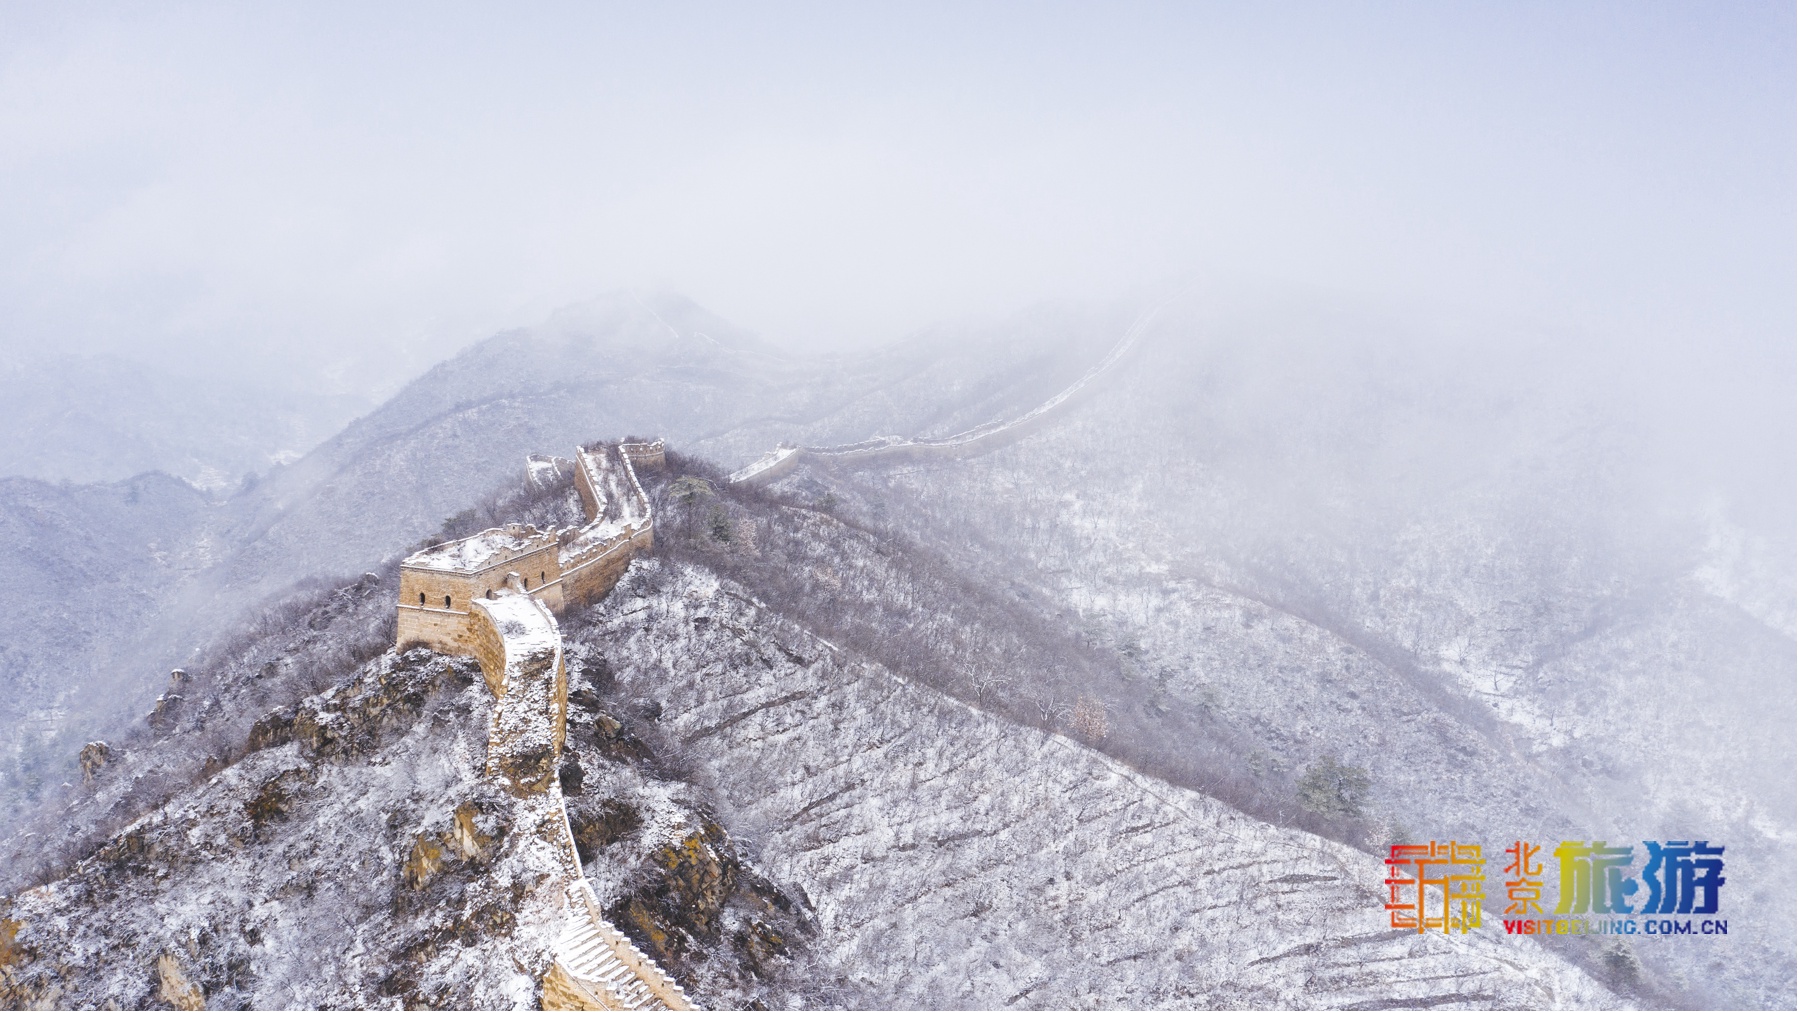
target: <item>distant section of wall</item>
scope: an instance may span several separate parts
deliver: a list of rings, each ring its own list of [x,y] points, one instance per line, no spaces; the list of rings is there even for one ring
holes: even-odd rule
[[[636,476],[636,461],[662,462],[664,455],[659,444],[627,444],[637,449],[627,454],[623,446],[602,445],[578,449],[576,464],[576,483],[591,523],[638,523],[648,518],[648,503]]]
[[[527,487],[536,490],[550,489],[573,477],[574,463],[571,459],[539,454],[528,454],[526,462],[525,480]]]
[[[775,480],[794,470],[804,457],[806,451],[799,447],[780,446],[749,465],[729,475],[728,482],[732,484],[764,484]]]
[[[907,438],[889,435],[855,443],[824,447],[779,447],[728,477],[731,484],[759,485],[769,483],[791,472],[802,462],[817,462],[828,466],[859,464],[884,460],[935,458],[963,458],[991,451],[1036,431],[1050,418],[1097,387],[1095,382],[1123,359],[1162,311],[1185,293],[1185,289],[1143,312],[1103,359],[1065,389],[1027,413],[1009,421],[992,422],[943,438]]]
[[[577,450],[575,474],[575,486],[582,502],[584,511],[590,523],[603,520],[609,505],[604,490],[605,483],[598,471],[592,455],[583,448]]]
[[[623,530],[608,538],[580,545],[576,550],[564,552],[565,571],[563,591],[566,600],[582,605],[593,603],[604,597],[622,576],[637,552],[650,547],[652,537],[647,527],[641,531]]]
[[[662,442],[579,449],[576,461],[576,484],[589,511],[590,523],[561,546],[560,557],[564,600],[581,606],[598,600],[611,590],[638,552],[650,550],[654,543],[652,510],[638,479],[634,462],[642,462],[647,466],[661,466],[666,458]]]
[[[635,443],[627,442],[618,444],[619,453],[635,468],[659,468],[665,466],[665,445],[663,439],[646,443]]]

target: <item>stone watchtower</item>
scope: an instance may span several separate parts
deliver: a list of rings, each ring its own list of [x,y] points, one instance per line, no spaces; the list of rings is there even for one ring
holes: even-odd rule
[[[470,602],[500,598],[510,585],[560,615],[568,605],[589,604],[602,598],[621,577],[634,555],[653,546],[653,525],[649,503],[638,480],[636,468],[663,466],[664,444],[660,442],[595,445],[577,449],[574,479],[588,522],[577,529],[542,531],[531,525],[510,524],[415,552],[401,566],[396,643],[424,645],[445,654],[475,655],[478,642]],[[536,470],[528,463],[528,480],[536,480]]]
[[[509,524],[470,537],[437,545],[408,557],[401,567],[396,639],[400,644],[417,643],[447,654],[473,654],[475,645],[470,638],[470,610],[474,599],[492,600],[507,588],[508,577],[516,577],[521,589],[559,613],[563,607],[558,534],[527,525]]]

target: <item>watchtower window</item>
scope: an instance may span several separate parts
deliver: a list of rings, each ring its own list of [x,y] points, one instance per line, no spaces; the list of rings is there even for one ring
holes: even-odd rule
[[[529,586],[529,581],[527,576],[522,579],[522,584],[527,590]]]
[[[540,571],[540,585],[546,582],[546,577],[545,575],[547,571]]]
[[[489,589],[486,593],[486,597],[491,600],[495,598],[495,594],[493,590]]]
[[[451,597],[447,594],[444,599],[444,606],[446,609],[451,608]]]
[[[426,603],[426,594],[423,592],[419,592],[419,602],[420,606],[424,606]]]

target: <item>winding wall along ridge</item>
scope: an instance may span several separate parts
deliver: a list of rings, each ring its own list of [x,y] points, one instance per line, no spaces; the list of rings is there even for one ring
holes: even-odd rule
[[[1141,313],[1107,355],[1069,386],[1025,414],[1010,420],[989,422],[946,437],[932,438],[879,437],[861,442],[824,447],[779,446],[756,461],[731,474],[728,479],[731,484],[762,485],[788,474],[804,460],[828,464],[857,463],[886,459],[915,459],[929,457],[961,458],[984,453],[1029,434],[1062,409],[1090,390],[1098,379],[1113,369],[1128,353],[1163,310],[1187,292],[1185,288]]]
[[[567,676],[556,613],[571,603],[589,604],[610,590],[638,550],[653,545],[653,516],[634,468],[663,464],[663,444],[659,442],[577,449],[574,475],[589,521],[580,528],[560,532],[510,525],[422,550],[403,562],[399,606],[399,646],[422,644],[443,652],[475,656],[496,702],[489,730],[487,774],[516,799],[515,824],[528,833],[545,878],[526,902],[561,910],[547,922],[559,925],[548,947],[549,964],[540,981],[545,1009],[691,1009],[695,1007],[671,977],[604,918],[580,863],[557,773],[566,736]],[[534,477],[541,466],[534,457],[527,470]],[[546,919],[521,917],[521,924]]]
[[[693,1009],[681,987],[604,918],[580,864],[557,775],[566,734],[567,678],[556,614],[569,605],[595,602],[611,590],[638,551],[653,546],[653,516],[635,469],[664,463],[662,442],[578,448],[573,462],[533,456],[527,462],[527,481],[537,482],[569,463],[588,521],[577,530],[545,531],[516,523],[422,550],[402,563],[397,641],[477,657],[496,702],[489,734],[487,773],[520,800],[520,815],[551,848],[545,858],[564,914],[541,983],[545,1009]],[[1066,389],[1021,416],[936,439],[884,438],[830,447],[781,447],[729,477],[732,483],[763,484],[788,473],[804,459],[835,463],[926,456],[966,457],[1025,436],[1085,392],[1120,362],[1176,294],[1143,312],[1109,353]]]

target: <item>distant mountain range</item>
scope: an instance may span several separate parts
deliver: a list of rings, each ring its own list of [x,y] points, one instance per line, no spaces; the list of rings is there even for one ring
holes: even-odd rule
[[[774,447],[944,436],[1029,412],[1100,362],[1144,305],[1036,311],[987,328],[932,331],[874,354],[838,360],[789,356],[679,297],[611,297],[491,338],[438,366],[307,454],[221,499],[156,473],[98,486],[0,481],[1,578],[23,588],[3,617],[5,771],[8,853],[68,804],[91,805],[69,838],[102,840],[135,804],[201,803],[173,770],[237,769],[251,713],[372,672],[394,562],[417,544],[519,511],[525,455],[628,434],[664,438],[693,484],[660,495],[658,556],[590,614],[566,619],[594,709],[679,759],[680,774],[616,772],[609,794],[645,813],[670,804],[746,843],[744,881],[767,874],[772,895],[810,896],[810,915],[781,929],[826,934],[792,950],[796,976],[759,978],[741,954],[707,971],[735,981],[713,999],[902,1004],[1344,1004],[1377,1002],[1380,982],[1327,955],[1351,943],[1361,870],[1315,909],[1334,926],[1283,947],[1240,923],[1166,949],[1149,944],[1193,911],[1135,915],[1156,882],[1117,876],[1052,843],[1052,820],[996,805],[1024,789],[1098,813],[1161,812],[1149,795],[1242,841],[1329,854],[1286,871],[1309,883],[1405,839],[1515,840],[1728,840],[1737,933],[1703,946],[1565,946],[1518,978],[1472,949],[1439,952],[1445,990],[1412,995],[1431,1002],[1779,1006],[1793,991],[1794,590],[1789,533],[1745,529],[1706,489],[1668,489],[1653,445],[1615,413],[1519,352],[1450,348],[1355,312],[1302,299],[1234,306],[1197,294],[1172,307],[1081,399],[1020,439],[967,459],[805,462],[762,490],[728,488],[723,475]],[[88,803],[76,757],[86,741],[142,724],[161,691],[167,729]],[[935,749],[930,734],[973,772],[934,786],[840,754],[867,744],[930,771]],[[968,988],[899,957],[958,917],[977,925],[952,949]],[[1121,846],[1142,819],[1108,816],[1083,832],[1081,848]],[[1051,957],[1091,943],[1128,970],[1069,970]],[[967,842],[929,815],[958,805],[998,843]],[[1030,919],[1050,897],[1080,909],[1075,936]],[[191,664],[211,681],[172,710],[169,668]],[[930,887],[909,901],[873,868]],[[649,886],[620,872],[617,903]],[[770,710],[743,715],[720,700],[740,696]],[[1296,983],[1314,970],[1334,982],[1315,994]],[[376,1000],[347,982],[331,1001]],[[593,764],[626,746],[595,738]],[[946,848],[943,866],[908,855]]]
[[[7,424],[0,432],[0,476],[83,483],[116,481],[155,469],[177,477],[213,495],[227,495],[277,464],[294,461],[375,403],[355,394],[311,392],[221,370],[209,374],[116,355],[51,355],[0,366],[0,403],[7,404]]]

